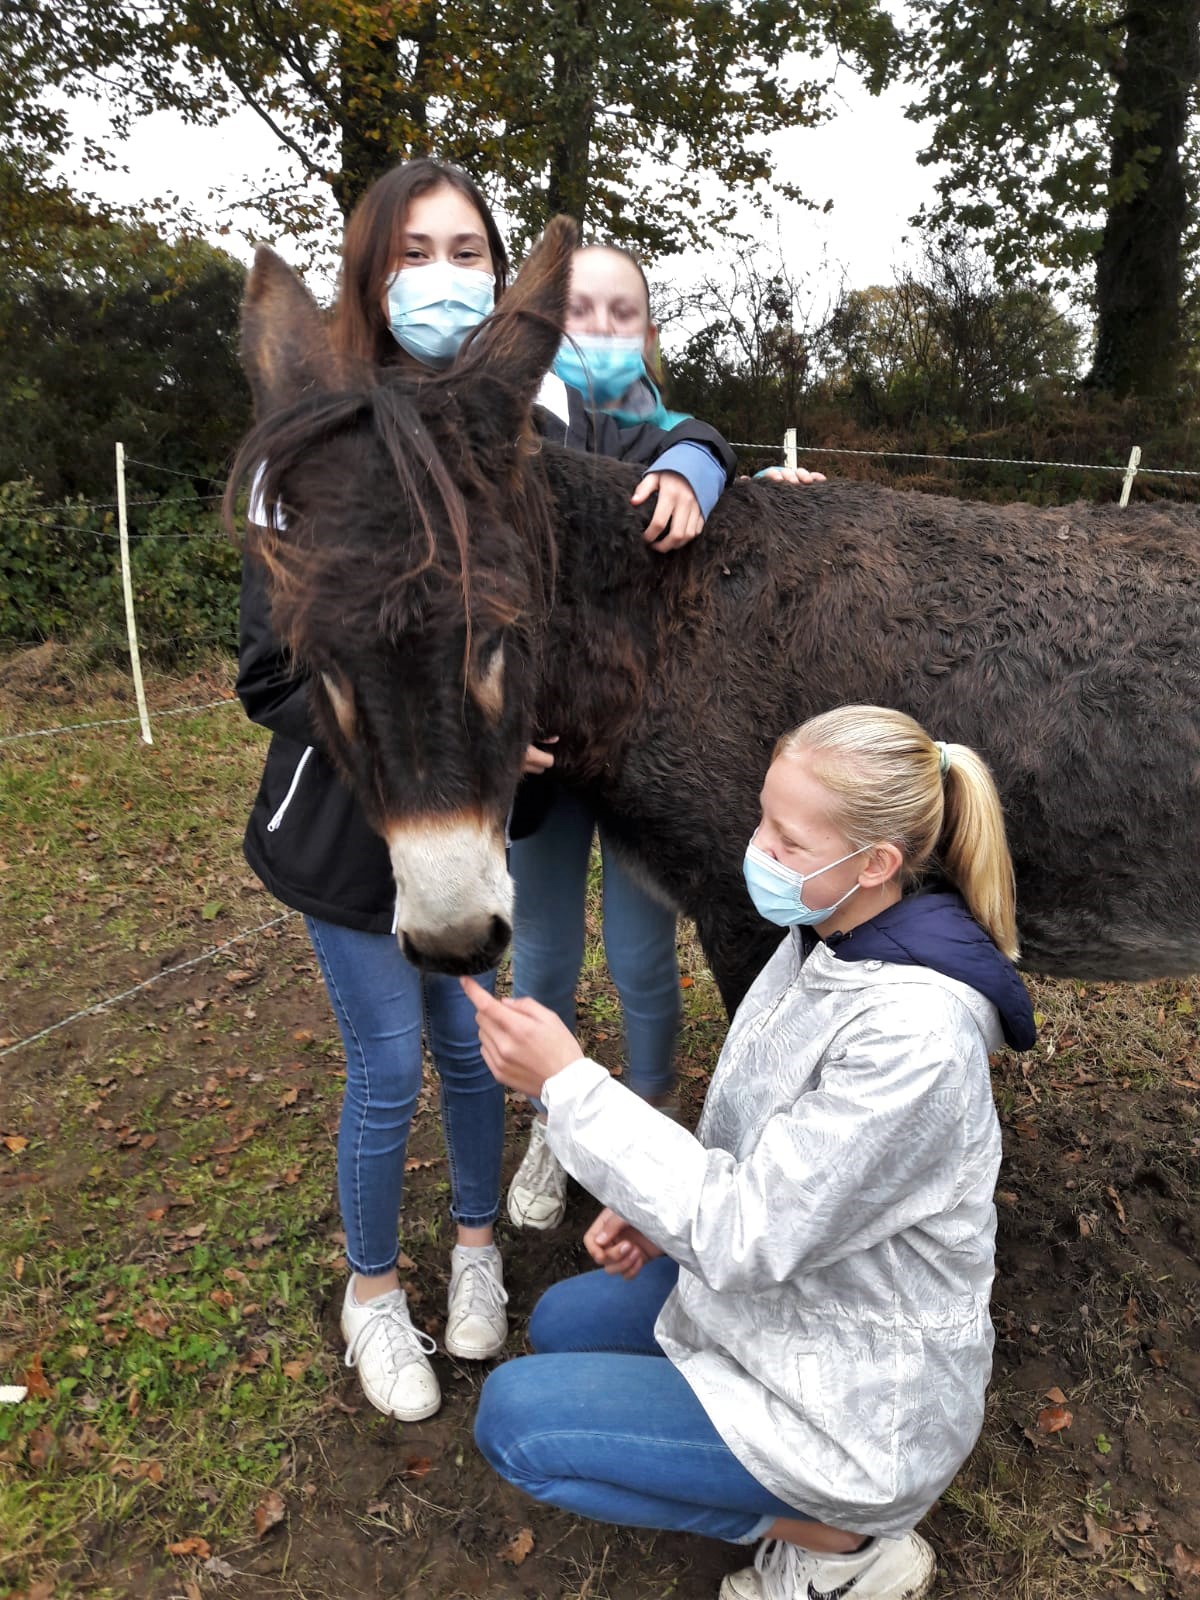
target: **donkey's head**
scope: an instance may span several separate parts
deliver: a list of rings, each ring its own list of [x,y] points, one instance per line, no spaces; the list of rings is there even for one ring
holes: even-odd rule
[[[533,726],[540,649],[553,586],[554,544],[546,492],[529,468],[531,404],[559,341],[575,231],[561,218],[550,227],[501,305],[444,375],[352,370],[330,347],[319,311],[293,273],[271,252],[261,248],[249,278],[243,320],[244,359],[256,402],[257,425],[243,447],[234,479],[256,475],[247,547],[266,569],[275,631],[310,677],[312,706],[321,737],[389,850],[396,884],[398,937],[407,956],[419,966],[451,972],[477,971],[495,962],[511,934],[512,891],[505,864],[503,830]]]

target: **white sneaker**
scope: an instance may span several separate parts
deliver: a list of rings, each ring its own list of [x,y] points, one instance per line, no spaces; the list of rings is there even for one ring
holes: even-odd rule
[[[567,1173],[557,1160],[546,1141],[545,1124],[536,1117],[532,1123],[529,1146],[511,1182],[507,1197],[508,1216],[515,1226],[539,1230],[553,1229],[562,1221],[566,1206]]]
[[[876,1538],[861,1551],[846,1555],[826,1555],[778,1540],[766,1540],[757,1550],[754,1566],[726,1576],[721,1587],[718,1600],[922,1600],[932,1589],[936,1562],[931,1548],[921,1536],[912,1531],[900,1539]]]
[[[360,1305],[355,1298],[353,1275],[346,1288],[341,1317],[341,1330],[347,1342],[345,1364],[357,1368],[362,1389],[373,1407],[400,1421],[418,1421],[436,1413],[442,1401],[438,1381],[427,1357],[435,1352],[435,1343],[428,1335],[413,1327],[404,1290],[397,1289]]]
[[[502,1263],[499,1251],[493,1246],[490,1250],[456,1247],[452,1253],[448,1309],[444,1340],[445,1349],[451,1355],[462,1359],[483,1360],[497,1355],[503,1347],[509,1329],[505,1308],[508,1297],[503,1285]]]

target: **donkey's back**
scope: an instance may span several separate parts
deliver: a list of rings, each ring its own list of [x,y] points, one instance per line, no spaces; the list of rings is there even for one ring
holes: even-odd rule
[[[766,737],[836,703],[865,702],[896,705],[914,715],[937,738],[972,745],[990,762],[1004,801],[1018,883],[1020,932],[1026,965],[1048,973],[1094,978],[1142,978],[1200,971],[1200,527],[1190,511],[1156,508],[991,506],[845,483],[792,491],[742,484],[729,493],[705,530],[704,620],[687,660],[664,676],[676,720],[689,692],[698,705],[695,741],[711,764],[714,704],[728,739],[748,751],[747,724]],[[752,817],[763,754],[755,752],[735,805]],[[696,651],[711,663],[718,687],[697,696]],[[731,747],[727,782],[712,786],[728,804],[738,761]]]

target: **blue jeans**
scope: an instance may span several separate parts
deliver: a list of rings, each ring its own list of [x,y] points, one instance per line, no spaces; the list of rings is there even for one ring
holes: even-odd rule
[[[697,1533],[741,1544],[761,1538],[777,1517],[806,1517],[770,1493],[742,1467],[714,1428],[696,1395],[655,1342],[653,1331],[658,1313],[674,1286],[679,1268],[666,1257],[653,1259],[629,1282],[598,1270],[556,1283],[538,1301],[528,1331],[537,1354],[508,1362],[490,1373],[482,1390],[475,1431],[478,1447],[497,1473],[535,1499],[595,1520],[630,1526]]]
[[[511,978],[514,996],[531,996],[552,1009],[574,1031],[576,986],[583,960],[588,863],[596,822],[592,810],[580,796],[559,788],[538,832],[510,846],[509,868],[517,889]],[[626,1085],[644,1098],[668,1097],[675,1085],[674,1052],[681,1012],[675,912],[654,899],[618,860],[601,826],[599,832],[603,877],[603,936],[608,967],[621,1001],[628,1063]]]
[[[337,1147],[338,1189],[350,1267],[357,1273],[376,1276],[394,1267],[398,1250],[398,1224],[408,1132],[422,1080],[422,1035],[427,1030],[430,1051],[439,1075],[442,1117],[451,1183],[451,1215],[460,1226],[488,1226],[498,1214],[504,1130],[504,1092],[481,1059],[474,1011],[454,977],[421,973],[406,960],[394,936],[357,931],[306,916],[307,928],[334,1010],[346,1052],[347,1076]],[[477,979],[487,988],[494,988],[494,971]]]

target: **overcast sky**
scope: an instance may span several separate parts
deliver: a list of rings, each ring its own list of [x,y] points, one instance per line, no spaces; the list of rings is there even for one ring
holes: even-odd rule
[[[836,115],[821,127],[791,130],[773,141],[779,173],[798,185],[821,206],[832,200],[829,212],[812,211],[784,202],[777,207],[777,237],[792,274],[835,292],[843,277],[854,288],[889,282],[913,252],[908,220],[932,192],[932,171],[917,164],[923,131],[903,116],[904,91],[900,86],[874,99],[863,91],[852,73],[842,68],[832,92]],[[236,230],[249,225],[246,214],[228,210],[229,199],[247,194],[246,174],[256,176],[266,187],[273,174],[285,173],[278,144],[259,119],[247,109],[215,128],[195,128],[166,113],[145,118],[119,153],[124,170],[117,173],[68,173],[73,181],[116,202],[138,202],[159,195],[176,194],[215,230],[222,221],[234,222],[235,231],[217,240],[234,254],[248,260],[249,247]],[[78,127],[101,136],[106,131],[103,111],[76,100],[72,114]],[[670,273],[681,284],[699,277],[712,264],[684,257]],[[750,210],[745,217],[748,228],[772,244],[776,230]],[[302,254],[283,237],[269,241],[294,261]],[[319,279],[311,283],[317,294],[326,295],[333,285]],[[213,190],[226,190],[225,199],[213,197]],[[331,225],[337,212],[330,198]]]

